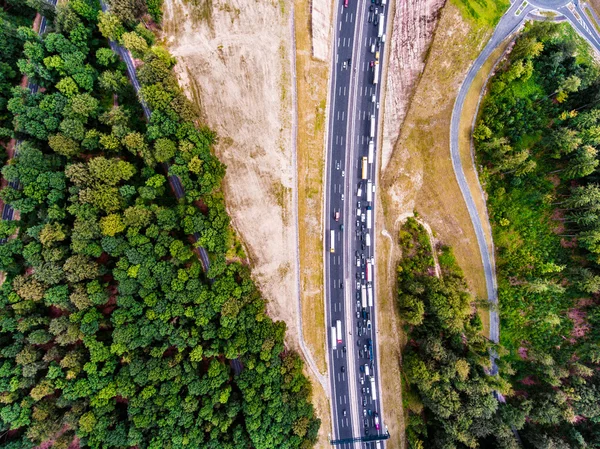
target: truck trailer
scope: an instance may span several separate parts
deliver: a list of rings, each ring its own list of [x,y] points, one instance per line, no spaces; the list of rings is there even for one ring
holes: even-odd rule
[[[370,235],[368,232],[365,236],[365,242],[367,247],[370,247],[371,244]]]
[[[341,322],[342,321],[338,320],[336,322],[336,329],[337,339],[337,343],[340,344],[342,343],[342,333]]]
[[[378,32],[378,36],[380,39],[383,35],[384,31],[384,22],[385,24],[384,18],[384,14],[379,14]]]
[[[373,163],[374,157],[374,141],[372,140],[370,140],[368,148],[368,161],[369,163]]]
[[[375,380],[373,376],[371,376],[370,379],[371,386],[371,390],[372,400],[375,401],[377,400],[377,395],[375,385]]]
[[[378,84],[379,72],[379,64],[376,64],[374,67],[374,71],[373,84]]]
[[[361,304],[362,308],[366,308],[367,306],[367,295],[366,286],[363,284],[361,287]]]
[[[373,307],[373,287],[371,286],[369,286],[367,290],[368,305],[369,307]]]
[[[337,331],[335,326],[332,326],[331,329],[331,340],[332,350],[335,350],[337,346]]]
[[[372,182],[369,180],[367,183],[366,191],[367,195],[366,199],[368,203],[372,202],[373,193]]]
[[[330,252],[333,253],[335,252],[335,232],[336,231],[332,230],[330,232]]]
[[[367,206],[366,217],[367,229],[371,229],[372,223],[372,213],[371,206]]]
[[[375,115],[371,115],[370,122],[370,135],[371,139],[375,137],[375,132],[376,124]]]

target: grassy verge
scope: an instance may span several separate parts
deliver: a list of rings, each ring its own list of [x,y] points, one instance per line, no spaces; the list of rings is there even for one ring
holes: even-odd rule
[[[586,14],[591,22],[598,33],[600,33],[600,27],[596,20],[594,16],[589,9],[586,8],[585,10]],[[596,12],[597,11],[599,10],[595,8]]]
[[[313,59],[311,55],[310,12],[309,6],[306,2],[295,0],[296,62],[297,84],[298,126],[297,152],[298,156],[298,204],[301,288],[305,339],[321,371],[326,373],[325,352],[325,333],[323,291],[321,216],[322,212],[322,191],[324,163],[323,145],[324,137],[324,107],[327,94],[327,86],[328,64]]]

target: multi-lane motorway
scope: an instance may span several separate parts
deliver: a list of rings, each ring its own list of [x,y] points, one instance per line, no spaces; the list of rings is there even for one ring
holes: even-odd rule
[[[325,196],[326,226],[325,287],[327,304],[329,368],[332,398],[333,432],[331,439],[340,442],[339,446],[345,448],[383,448],[383,442],[359,442],[352,439],[378,436],[386,433],[381,402],[381,389],[377,351],[375,280],[374,275],[375,218],[376,156],[380,93],[387,9],[385,0],[347,0],[339,0],[335,6],[327,150],[327,171]],[[334,330],[339,320],[341,336]]]

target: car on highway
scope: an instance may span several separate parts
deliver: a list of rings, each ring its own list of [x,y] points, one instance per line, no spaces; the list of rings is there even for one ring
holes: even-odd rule
[[[334,212],[334,218],[336,222],[339,221],[340,216],[340,212],[339,210]]]
[[[344,201],[344,194],[341,194],[341,200]]]
[[[368,405],[367,404],[367,400],[366,397],[363,397],[362,401],[363,405],[364,406]]]
[[[361,318],[360,317],[360,313],[358,310],[356,313],[357,319]]]
[[[368,419],[364,419],[363,424],[364,422],[364,427],[366,428],[370,427],[368,425]]]
[[[342,177],[345,177],[345,171],[342,171]],[[378,102],[378,106],[379,108],[379,104]]]
[[[347,67],[347,63],[348,62],[344,61],[342,67],[342,69],[346,69]]]
[[[369,64],[369,65],[371,68],[374,67],[375,63],[374,59],[373,61],[372,59]]]
[[[363,408],[363,416],[365,417],[367,416],[367,412],[366,408]]]
[[[371,330],[371,321],[369,320],[367,320],[367,330]]]
[[[345,366],[342,365],[341,368],[341,372],[344,373],[345,371]]]
[[[347,412],[345,408],[343,411],[343,416],[346,417],[347,416]]]
[[[343,349],[344,354],[347,350],[346,346],[344,344]]]
[[[336,163],[336,169],[339,170],[340,168],[340,163],[338,160]]]
[[[379,419],[378,414],[376,411],[374,414],[374,421],[375,427],[378,431],[380,428],[380,423]]]
[[[374,6],[372,3],[369,8],[369,11],[373,12],[374,8]]]
[[[361,202],[359,201],[357,201],[357,208],[360,209],[361,207]]]

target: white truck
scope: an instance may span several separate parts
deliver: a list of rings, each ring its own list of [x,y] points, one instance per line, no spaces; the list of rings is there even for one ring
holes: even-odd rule
[[[383,36],[384,30],[384,14],[379,13],[378,33],[378,36],[379,38]]]
[[[374,71],[373,84],[378,84],[379,72],[379,64],[376,64],[374,67]]]
[[[369,377],[368,376],[370,375],[369,366],[368,364],[364,364],[365,376]]]
[[[370,140],[368,148],[368,161],[369,163],[373,163],[374,157],[374,141],[372,140]]]
[[[371,390],[372,400],[375,401],[377,400],[377,397],[375,385],[375,380],[373,376],[370,377]]]
[[[332,230],[330,232],[330,252],[333,253],[335,252],[335,232],[336,231]]]
[[[371,286],[369,286],[367,292],[368,301],[368,305],[369,307],[373,307],[373,287]]]
[[[367,183],[366,194],[367,192],[367,197],[366,199],[368,203],[372,202],[373,186],[372,182],[369,180]]]
[[[371,243],[370,239],[370,235],[368,232],[365,236],[365,242],[367,247],[370,247]]]
[[[367,306],[367,295],[366,286],[363,284],[361,287],[361,306],[364,308],[368,307]]]
[[[367,206],[366,217],[367,229],[371,229],[372,223],[372,211],[370,206]]]
[[[371,115],[370,122],[370,137],[373,138],[374,138],[375,134],[376,123],[375,119],[375,115]]]
[[[340,344],[342,343],[342,333],[341,322],[342,321],[338,320],[336,322],[336,329],[337,339],[337,343]]]
[[[373,282],[372,281],[372,270],[371,266],[369,262],[367,262],[366,265],[366,279],[367,283]]]
[[[335,350],[337,346],[337,331],[335,326],[332,326],[331,331],[331,340],[332,350]]]

